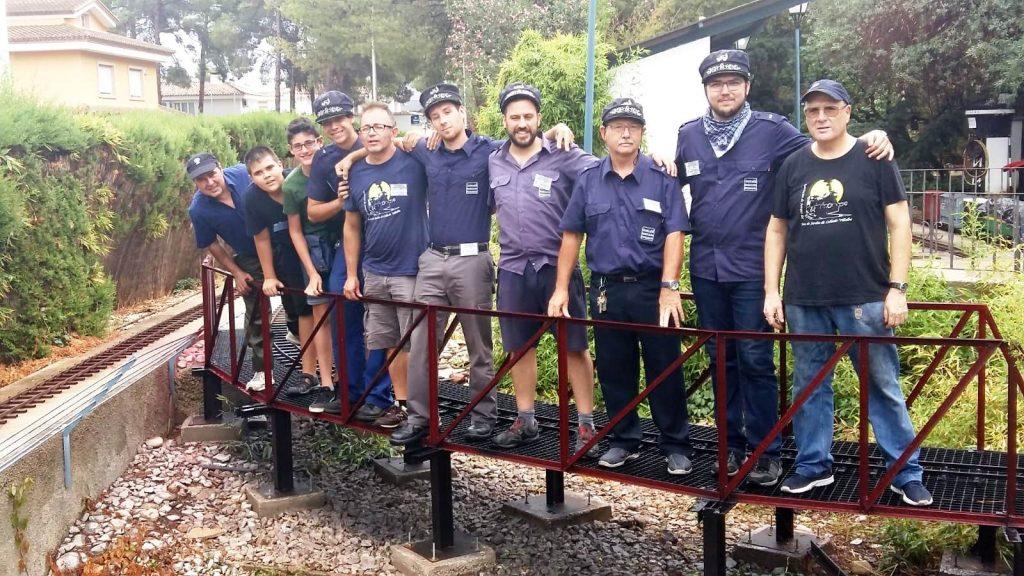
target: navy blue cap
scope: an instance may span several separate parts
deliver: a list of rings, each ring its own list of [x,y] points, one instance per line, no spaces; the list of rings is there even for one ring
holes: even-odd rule
[[[533,102],[539,111],[541,106],[541,98],[540,91],[535,87],[522,82],[516,82],[508,85],[502,90],[499,96],[499,107],[501,112],[504,113],[507,104],[513,101],[521,99],[527,99]]]
[[[607,124],[613,120],[623,118],[634,120],[638,122],[642,125],[646,124],[643,114],[643,109],[641,105],[632,98],[616,98],[606,105],[602,111],[601,118],[602,124]]]
[[[334,90],[330,90],[322,94],[315,99],[312,106],[313,112],[316,117],[316,122],[322,124],[331,119],[340,116],[354,116],[355,103],[346,93]]]
[[[185,161],[185,169],[190,179],[195,179],[219,167],[220,163],[214,155],[208,152],[201,152],[192,155]]]
[[[439,83],[427,89],[420,94],[419,101],[424,110],[424,114],[429,115],[430,108],[435,105],[444,102],[450,102],[460,106],[463,104],[459,90],[455,85],[448,83]]]
[[[721,74],[737,74],[749,80],[751,75],[748,55],[744,51],[736,49],[723,49],[711,53],[700,63],[699,70],[703,83],[707,83],[710,77]]]
[[[842,84],[837,81],[826,79],[820,79],[811,84],[801,97],[801,102],[805,102],[809,95],[816,93],[824,94],[835,100],[843,101],[848,104],[852,103],[849,93]]]

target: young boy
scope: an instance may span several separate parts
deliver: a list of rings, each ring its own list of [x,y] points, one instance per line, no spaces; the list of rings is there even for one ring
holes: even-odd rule
[[[287,217],[289,234],[302,268],[303,278],[306,283],[307,302],[312,308],[314,326],[318,324],[327,312],[331,299],[321,295],[324,288],[324,275],[329,273],[340,231],[337,227],[325,222],[313,223],[308,219],[306,190],[313,159],[322,144],[317,128],[309,119],[300,117],[290,122],[286,130],[290,152],[299,164],[299,169],[292,170],[284,180],[283,189],[283,212]],[[330,325],[326,322],[316,334],[310,349],[315,355],[319,368],[319,381],[312,377],[308,378],[304,375],[300,383],[285,390],[285,394],[293,396],[316,392],[318,388],[326,389],[326,393],[333,396],[332,360]],[[315,406],[326,408],[322,403]],[[336,413],[340,410],[327,410]]]
[[[299,261],[289,236],[287,219],[283,211],[283,186],[285,175],[283,167],[278,157],[271,149],[264,146],[257,146],[247,152],[244,161],[253,183],[244,195],[244,213],[247,232],[253,237],[264,278],[262,289],[266,296],[280,295],[287,316],[299,319],[299,336],[304,341],[308,340],[312,329],[312,311],[304,296],[292,293],[283,293],[279,290],[286,286],[297,288],[302,285]],[[315,358],[308,350],[302,359],[302,379],[314,379]]]

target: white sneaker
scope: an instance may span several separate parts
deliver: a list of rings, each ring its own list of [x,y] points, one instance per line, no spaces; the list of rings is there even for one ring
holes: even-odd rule
[[[292,333],[289,329],[286,333],[286,340],[291,343],[301,348],[302,343],[298,336]]]
[[[246,391],[250,391],[261,392],[265,390],[266,382],[264,372],[260,371],[261,372],[255,372],[251,380],[245,386]]]

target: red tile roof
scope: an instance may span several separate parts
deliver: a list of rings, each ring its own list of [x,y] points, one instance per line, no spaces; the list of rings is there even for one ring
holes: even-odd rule
[[[170,55],[174,53],[173,49],[115,34],[62,24],[54,25],[13,26],[8,27],[9,40],[11,44],[80,41],[85,41]]]

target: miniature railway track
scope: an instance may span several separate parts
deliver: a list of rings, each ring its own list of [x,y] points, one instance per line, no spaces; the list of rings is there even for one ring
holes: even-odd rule
[[[966,252],[960,248],[953,246],[951,251],[949,243],[939,240],[935,237],[930,238],[926,235],[914,232],[913,237],[913,241],[921,247],[929,248],[938,252],[948,252],[952,251],[953,255],[960,258],[964,258],[968,256]]]
[[[125,339],[30,388],[0,403],[0,425],[5,423],[68,388],[130,356],[163,337],[202,317],[202,305],[198,305]]]

